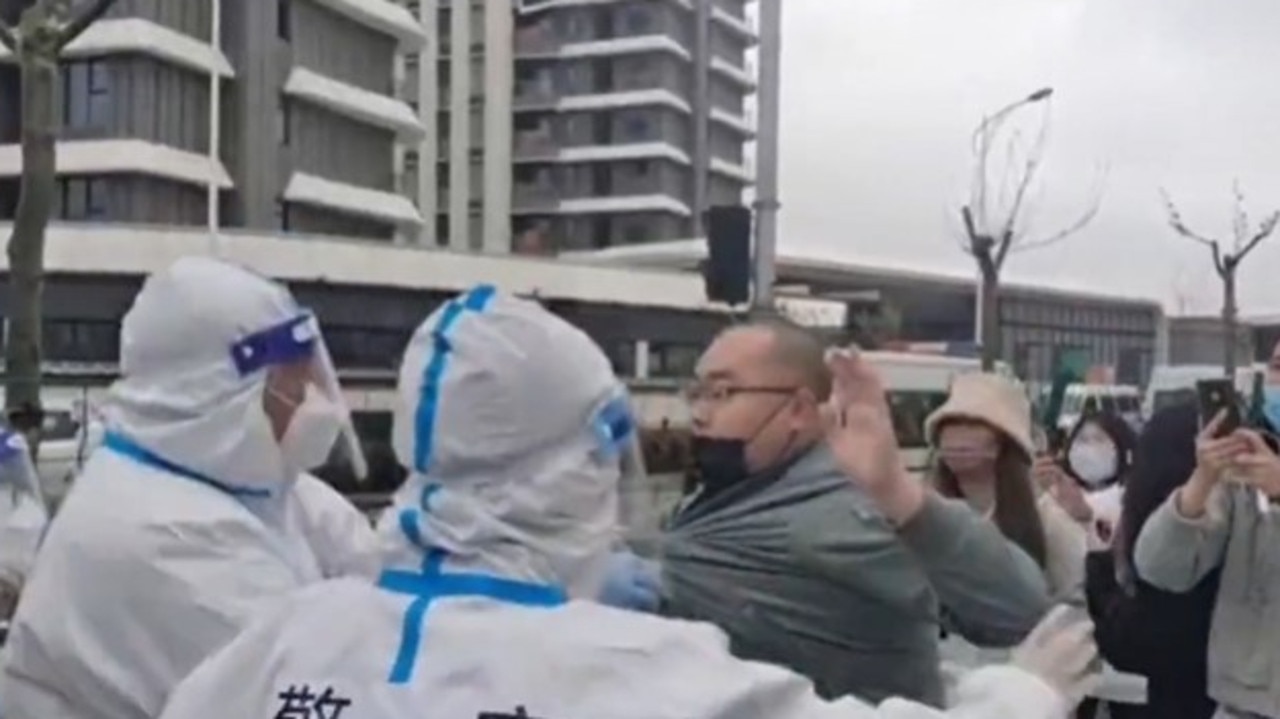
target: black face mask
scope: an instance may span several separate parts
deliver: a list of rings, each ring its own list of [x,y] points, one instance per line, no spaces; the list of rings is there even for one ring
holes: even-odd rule
[[[708,437],[694,435],[691,443],[694,479],[697,485],[701,485],[705,492],[714,492],[745,479],[749,474],[746,459],[746,440]]]
[[[691,442],[692,458],[691,476],[686,477],[686,487],[701,487],[704,495],[709,495],[748,478],[752,475],[747,464],[746,449],[791,402],[778,405],[746,438],[720,438],[694,435]],[[787,444],[787,451],[781,454],[785,457],[795,438],[791,437]]]

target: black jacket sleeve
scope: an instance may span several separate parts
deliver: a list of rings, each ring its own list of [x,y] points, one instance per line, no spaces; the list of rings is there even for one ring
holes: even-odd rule
[[[1116,576],[1114,557],[1110,552],[1094,552],[1087,555],[1085,588],[1088,608],[1095,625],[1095,637],[1103,657],[1117,670],[1148,676],[1179,676],[1188,673],[1203,673],[1212,611],[1217,589],[1217,574],[1212,575],[1186,594],[1165,592],[1138,580],[1132,592],[1121,586]]]
[[[1156,631],[1149,621],[1144,621],[1137,595],[1130,596],[1117,580],[1113,555],[1108,551],[1090,552],[1086,558],[1085,592],[1089,612],[1095,624],[1095,637],[1102,657],[1115,668],[1123,672],[1147,674],[1153,654],[1158,651]]]

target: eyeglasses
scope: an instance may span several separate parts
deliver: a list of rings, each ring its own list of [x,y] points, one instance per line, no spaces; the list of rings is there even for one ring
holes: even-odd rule
[[[751,386],[716,384],[705,384],[694,382],[685,386],[683,392],[686,401],[690,404],[706,403],[716,405],[724,404],[737,395],[754,394],[785,395],[794,393],[797,388],[785,386]]]

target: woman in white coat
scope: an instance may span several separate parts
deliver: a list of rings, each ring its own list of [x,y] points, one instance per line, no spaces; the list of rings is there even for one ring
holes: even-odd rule
[[[377,587],[345,579],[310,587],[262,619],[192,674],[175,692],[162,719],[274,716],[379,719],[408,719],[422,716],[547,719],[602,717],[613,719],[788,719],[903,717],[1058,719],[1080,697],[1093,651],[1088,623],[1066,623],[1058,612],[1018,651],[1016,665],[979,670],[962,682],[958,706],[946,712],[895,698],[876,708],[851,697],[829,702],[817,697],[808,681],[782,668],[733,659],[724,634],[709,624],[675,621],[595,604],[617,536],[619,482],[637,481],[635,428],[628,401],[605,356],[587,336],[535,304],[481,287],[442,307],[419,328],[405,354],[394,433],[396,452],[412,473],[384,520],[385,568]],[[927,491],[903,471],[882,386],[873,369],[854,354],[834,359],[837,393],[830,406],[832,452],[890,517],[909,524],[924,503]]]

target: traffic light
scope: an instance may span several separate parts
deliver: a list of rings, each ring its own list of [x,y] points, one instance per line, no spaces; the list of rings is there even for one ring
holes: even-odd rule
[[[750,299],[752,268],[752,211],[744,206],[712,206],[708,212],[706,227],[708,248],[707,258],[702,267],[707,299],[734,306],[746,304]]]

